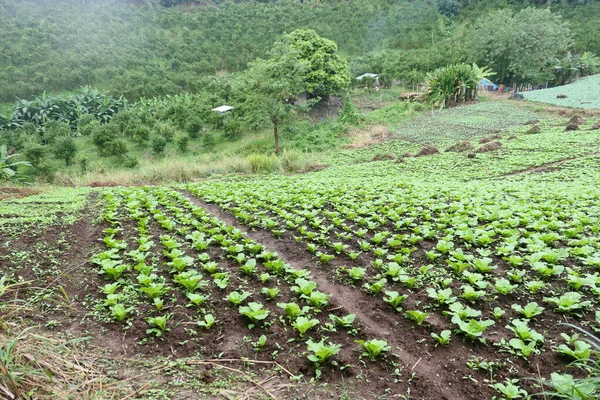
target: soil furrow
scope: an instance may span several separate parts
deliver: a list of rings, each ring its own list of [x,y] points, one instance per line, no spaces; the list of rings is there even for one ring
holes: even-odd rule
[[[409,375],[414,372],[421,380],[420,385],[422,389],[426,388],[429,392],[426,398],[447,399],[463,399],[470,396],[459,392],[458,385],[452,386],[458,382],[449,373],[449,366],[440,364],[424,350],[419,354],[415,341],[414,332],[402,329],[405,320],[399,317],[397,321],[392,321],[383,313],[379,313],[373,302],[373,298],[360,290],[333,283],[327,276],[326,272],[317,266],[310,254],[297,244],[292,238],[286,239],[277,239],[269,232],[261,229],[251,230],[242,224],[231,214],[222,210],[218,205],[207,203],[196,197],[187,191],[181,191],[184,196],[216,217],[244,232],[249,238],[266,246],[269,250],[278,252],[280,258],[296,269],[309,269],[319,289],[332,295],[330,303],[341,306],[349,313],[356,314],[357,318],[361,325],[361,329],[368,337],[383,338],[392,346],[393,350],[405,368],[404,373]]]

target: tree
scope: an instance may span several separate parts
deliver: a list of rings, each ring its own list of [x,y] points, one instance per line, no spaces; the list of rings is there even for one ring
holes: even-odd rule
[[[274,62],[279,58],[293,54],[299,61],[307,64],[302,83],[305,92],[311,97],[318,97],[338,93],[346,89],[352,80],[347,62],[339,57],[336,53],[337,49],[336,43],[320,36],[314,30],[304,29],[298,29],[284,36],[277,42],[272,52]]]
[[[63,136],[58,138],[54,140],[53,149],[54,153],[57,158],[65,160],[66,165],[70,165],[75,156],[77,149],[74,140],[69,136]]]
[[[552,75],[544,66],[567,51],[571,43],[571,34],[568,24],[562,21],[559,15],[552,14],[549,9],[538,9],[529,7],[514,14],[512,10],[503,9],[491,12],[487,17],[481,19],[467,32],[468,38],[467,42],[471,52],[470,58],[480,65],[486,65],[496,72],[498,81],[505,84],[520,83],[540,83],[550,79]]]
[[[299,61],[298,53],[292,51],[288,51],[268,60],[259,59],[251,64],[249,69],[238,81],[239,90],[246,95],[245,101],[242,107],[247,109],[249,113],[248,118],[253,125],[258,126],[266,120],[272,124],[275,143],[275,153],[280,154],[279,131],[280,125],[290,120],[296,112],[297,108],[294,103],[294,98],[303,91],[304,77],[308,67],[307,63]]]

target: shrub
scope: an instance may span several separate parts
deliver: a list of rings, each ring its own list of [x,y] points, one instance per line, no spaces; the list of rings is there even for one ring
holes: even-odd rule
[[[464,102],[477,100],[478,91],[477,87],[482,79],[492,75],[491,71],[485,67],[480,69],[476,64],[471,65],[463,64],[453,64],[446,67],[440,68],[429,74],[428,75],[426,81],[427,90],[426,88],[425,100],[429,102],[433,105],[441,108],[448,107]]]
[[[129,154],[128,154],[123,157],[123,166],[127,168],[134,168],[138,166],[139,164],[138,158],[133,155]]]
[[[82,114],[77,121],[77,130],[81,136],[90,136],[92,133],[94,127],[100,124],[94,117],[93,115],[89,114]]]
[[[127,143],[121,139],[116,139],[109,142],[105,146],[105,154],[108,156],[112,156],[121,157],[128,153]]]
[[[155,154],[162,154],[167,144],[167,140],[164,137],[160,136],[154,136],[151,141],[151,145],[152,151]]]
[[[189,141],[190,137],[186,135],[184,136],[182,136],[177,139],[177,146],[180,152],[182,153],[186,153],[188,150]]]
[[[70,165],[72,160],[75,156],[77,149],[74,141],[71,137],[67,136],[56,138],[53,147],[53,151],[56,157],[65,161],[66,165]]]
[[[71,128],[67,123],[59,121],[50,121],[46,123],[46,130],[44,136],[46,143],[53,144],[58,138],[72,135],[71,134]]]
[[[47,148],[41,144],[37,143],[29,142],[23,150],[23,154],[26,159],[34,168],[38,168],[44,161],[46,157],[47,152]]]
[[[110,151],[108,143],[118,140],[118,134],[119,132],[117,126],[112,124],[105,124],[103,125],[98,125],[92,129],[92,141],[97,147],[100,154],[105,156],[109,155]]]
[[[189,137],[193,139],[198,138],[203,129],[204,125],[204,123],[201,118],[200,118],[196,116],[189,119],[185,125],[185,131],[188,133]]]

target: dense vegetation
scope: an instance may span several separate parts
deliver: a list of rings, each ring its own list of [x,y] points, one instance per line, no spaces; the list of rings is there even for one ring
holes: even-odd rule
[[[351,58],[354,73],[373,71],[384,73],[387,78],[421,82],[425,73],[454,62],[473,62],[494,67],[503,83],[523,82],[535,84],[552,78],[551,74],[539,74],[542,64],[564,56],[567,49],[577,55],[587,51],[600,54],[600,4],[595,1],[551,4],[552,13],[536,14],[536,10],[518,11],[531,5],[549,9],[546,3],[536,4],[525,1],[507,2],[497,0],[461,2],[452,0],[400,2],[355,0],[351,1],[313,2],[281,1],[264,3],[244,2],[203,6],[189,1],[178,7],[176,2],[105,0],[101,2],[70,0],[44,2],[8,0],[0,5],[0,101],[13,101],[17,98],[30,98],[45,91],[59,92],[90,84],[131,100],[187,91],[198,92],[204,87],[199,77],[242,70],[257,57],[264,57],[283,33],[299,28],[309,28],[338,44],[340,53]],[[531,38],[530,29],[539,26],[549,26],[531,43],[544,54],[513,50],[527,38]],[[511,59],[506,55],[483,54],[484,50],[508,44]],[[503,60],[511,65],[510,69],[496,67]],[[490,40],[484,32],[494,32],[498,41]],[[482,59],[490,56],[497,57],[493,60]]]

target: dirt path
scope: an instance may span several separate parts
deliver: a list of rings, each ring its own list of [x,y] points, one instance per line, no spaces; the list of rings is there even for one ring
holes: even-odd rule
[[[269,250],[277,252],[282,260],[297,269],[307,269],[311,271],[314,281],[318,283],[318,288],[332,295],[330,304],[341,306],[348,312],[355,314],[361,326],[361,331],[371,338],[382,338],[388,341],[404,368],[403,375],[415,373],[419,380],[417,381],[419,395],[424,396],[416,398],[454,400],[477,397],[476,393],[463,393],[458,383],[464,375],[457,371],[458,365],[452,366],[441,361],[439,356],[433,356],[429,351],[433,352],[433,346],[421,345],[417,346],[416,341],[423,336],[415,332],[413,324],[400,316],[392,320],[374,304],[374,299],[360,289],[333,283],[328,277],[327,271],[316,265],[309,253],[291,238],[276,239],[270,232],[261,229],[251,230],[239,223],[235,217],[213,204],[208,204],[185,190],[181,193],[197,205],[228,224],[236,227],[244,232],[249,238],[266,246]],[[455,350],[453,358],[461,359],[457,355]]]
[[[546,164],[536,167],[530,167],[524,170],[519,170],[508,173],[504,176],[510,176],[529,173],[538,173],[549,172],[555,169],[565,163],[569,161],[581,159],[589,157],[598,153],[587,153],[581,156],[572,157],[557,161]]]

